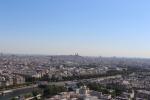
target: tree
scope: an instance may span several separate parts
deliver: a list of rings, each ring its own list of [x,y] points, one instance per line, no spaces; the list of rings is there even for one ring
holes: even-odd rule
[[[62,86],[50,85],[46,86],[44,89],[43,96],[46,97],[50,97],[57,94],[61,92],[65,92],[66,90],[66,88]]]

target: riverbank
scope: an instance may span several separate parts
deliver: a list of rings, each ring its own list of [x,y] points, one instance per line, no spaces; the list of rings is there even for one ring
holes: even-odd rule
[[[13,92],[17,90],[19,90],[31,88],[35,88],[39,85],[34,85],[36,84],[33,85],[22,87],[17,88],[13,89],[6,90],[0,91],[0,95],[4,95],[8,93]]]

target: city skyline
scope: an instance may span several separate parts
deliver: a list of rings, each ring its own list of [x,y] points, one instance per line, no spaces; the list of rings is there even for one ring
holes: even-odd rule
[[[9,0],[8,1],[2,0],[0,3],[0,47],[0,52],[4,53],[23,54],[37,54],[60,55],[68,55],[76,53],[76,52],[84,56],[107,56],[130,57],[139,57],[150,58],[150,48],[148,45],[150,36],[149,32],[150,32],[149,26],[150,20],[150,12],[149,14],[150,7],[149,5],[150,1],[146,0],[140,1],[142,0],[114,0],[116,1],[108,0],[103,1],[98,0],[94,0],[92,3],[90,0],[79,0],[71,1],[67,0],[61,1],[63,0],[51,1],[47,0],[43,1],[39,0],[34,0],[30,1],[28,0],[24,1],[14,0],[13,1]]]

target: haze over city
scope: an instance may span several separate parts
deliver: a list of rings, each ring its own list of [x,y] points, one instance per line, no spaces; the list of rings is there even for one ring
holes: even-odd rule
[[[9,0],[9,2],[6,0],[1,0],[0,3],[0,52],[4,53],[21,54],[37,54],[60,55],[68,55],[72,54],[77,53],[84,56],[107,56],[130,57],[143,57],[150,58],[150,46],[147,44],[150,43],[150,27],[150,14],[149,12],[150,8],[149,3],[150,5],[150,0],[91,0],[72,0],[23,0]]]

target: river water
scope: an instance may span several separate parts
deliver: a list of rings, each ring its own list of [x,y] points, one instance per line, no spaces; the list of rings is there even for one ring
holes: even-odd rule
[[[11,100],[13,97],[21,95],[32,92],[35,88],[31,87],[31,88],[22,89],[13,91],[14,92],[8,93],[3,96],[0,95],[0,100]]]

